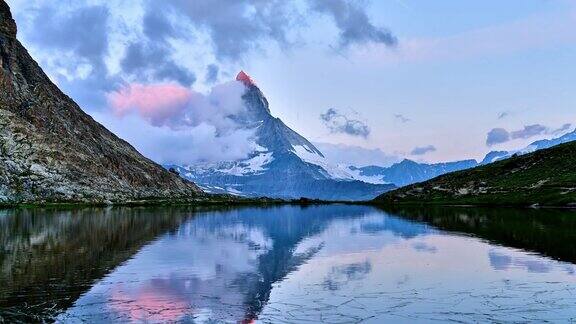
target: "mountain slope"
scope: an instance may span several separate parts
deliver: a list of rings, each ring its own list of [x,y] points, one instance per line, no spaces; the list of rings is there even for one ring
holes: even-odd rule
[[[53,84],[16,38],[17,29],[7,4],[0,0],[0,194],[0,203],[6,203],[82,201],[89,202],[118,201],[151,198],[191,198],[201,193],[200,189],[190,182],[183,180],[142,156],[131,146],[96,122]]]
[[[175,169],[184,177],[195,182],[207,191],[215,193],[232,193],[249,197],[262,196],[293,199],[303,197],[315,199],[336,200],[368,200],[395,187],[388,184],[372,184],[355,180],[345,170],[329,164],[321,152],[308,140],[287,126],[278,118],[273,117],[270,112],[268,101],[250,77],[241,71],[236,79],[247,87],[243,98],[247,111],[238,116],[232,116],[233,120],[247,129],[254,130],[254,139],[257,148],[245,159],[238,161],[209,164],[181,165],[167,165],[166,167]]]
[[[416,184],[387,193],[375,199],[374,203],[459,204],[504,205],[517,205],[572,206],[576,205],[576,142],[570,142],[524,155],[512,157],[508,159],[472,169],[444,175],[425,182]]]

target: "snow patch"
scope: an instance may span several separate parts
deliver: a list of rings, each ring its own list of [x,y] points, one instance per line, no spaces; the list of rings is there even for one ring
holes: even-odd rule
[[[389,182],[384,181],[382,175],[378,175],[368,176],[362,175],[360,169],[354,169],[354,170],[349,167],[347,167],[346,171],[356,180],[357,180],[368,183],[375,184],[389,184]]]
[[[334,179],[353,180],[355,179],[346,171],[344,167],[332,165],[326,161],[326,159],[317,153],[316,154],[315,150],[306,145],[293,145],[293,151],[299,158],[308,163],[313,164],[319,166],[326,171],[329,176]]]
[[[230,168],[218,170],[218,172],[224,173],[237,176],[241,176],[249,174],[257,174],[262,172],[268,169],[264,167],[274,160],[272,151],[265,153],[260,153],[251,158],[247,160],[241,161],[233,164]]]

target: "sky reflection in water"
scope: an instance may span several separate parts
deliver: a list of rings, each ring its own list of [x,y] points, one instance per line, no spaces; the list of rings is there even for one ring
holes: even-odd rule
[[[209,321],[316,322],[344,323],[365,320],[376,323],[386,320],[395,322],[463,321],[528,321],[537,319],[566,320],[576,318],[576,275],[572,257],[553,250],[536,251],[553,256],[561,255],[565,262],[524,251],[519,242],[512,248],[499,245],[495,237],[505,240],[497,231],[492,236],[473,228],[490,228],[491,221],[500,216],[459,213],[425,221],[416,221],[370,207],[333,205],[303,208],[298,207],[256,208],[200,212],[192,217],[183,217],[168,232],[155,237],[129,258],[92,284],[57,316],[58,321],[123,322]],[[468,224],[474,220],[470,233],[481,234],[482,238],[445,231],[457,225]],[[544,236],[537,246],[546,246]],[[549,227],[548,234],[561,229]],[[438,227],[438,220],[446,224]]]

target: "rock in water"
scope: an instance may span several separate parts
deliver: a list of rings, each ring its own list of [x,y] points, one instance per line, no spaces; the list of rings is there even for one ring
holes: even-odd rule
[[[201,190],[191,182],[184,180],[141,155],[129,144],[116,136],[83,112],[75,102],[63,93],[49,79],[16,38],[17,29],[7,4],[0,0],[0,203],[73,202],[118,202],[143,199],[178,199],[191,198],[202,194]]]

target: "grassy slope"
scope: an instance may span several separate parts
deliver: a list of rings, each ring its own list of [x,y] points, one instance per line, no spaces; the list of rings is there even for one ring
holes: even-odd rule
[[[576,206],[576,142],[571,142],[529,154],[508,159],[468,170],[447,174],[422,183],[412,185],[381,195],[373,201],[377,203],[444,204],[506,205],[513,206],[539,204],[545,206]]]

